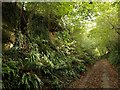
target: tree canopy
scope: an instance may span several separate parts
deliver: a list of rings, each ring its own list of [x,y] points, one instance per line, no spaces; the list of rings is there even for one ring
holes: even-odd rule
[[[11,89],[18,88],[27,90],[47,88],[49,87],[54,89],[63,88],[70,83],[73,79],[78,78],[80,73],[87,71],[87,65],[94,64],[98,60],[106,55],[108,59],[112,64],[119,65],[120,61],[120,42],[118,42],[120,38],[120,20],[119,22],[120,14],[119,10],[120,2],[2,2],[2,25],[3,29],[2,29],[3,57],[3,75],[2,73],[3,79],[3,89]]]

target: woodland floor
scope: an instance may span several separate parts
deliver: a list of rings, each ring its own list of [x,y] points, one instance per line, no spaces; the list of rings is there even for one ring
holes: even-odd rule
[[[117,90],[118,86],[118,73],[116,68],[112,65],[105,59],[98,61],[87,71],[87,72],[82,75],[81,74],[81,78],[73,82],[69,85],[69,88],[116,88]]]

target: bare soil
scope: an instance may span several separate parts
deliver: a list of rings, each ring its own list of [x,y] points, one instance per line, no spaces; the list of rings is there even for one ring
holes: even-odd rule
[[[98,61],[97,61],[86,73],[80,76],[80,79],[76,80],[70,84],[68,88],[112,88],[117,89],[118,87],[118,72],[116,68],[112,65],[111,65],[107,59],[102,60]]]

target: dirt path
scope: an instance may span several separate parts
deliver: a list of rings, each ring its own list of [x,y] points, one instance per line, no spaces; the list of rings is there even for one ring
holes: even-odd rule
[[[91,70],[89,70],[83,75],[82,75],[80,79],[75,81],[76,82],[72,82],[69,87],[70,88],[118,88],[118,75],[117,71],[108,61],[104,59],[105,60],[101,60],[99,61],[95,63],[97,64],[93,64],[95,65],[89,69]]]

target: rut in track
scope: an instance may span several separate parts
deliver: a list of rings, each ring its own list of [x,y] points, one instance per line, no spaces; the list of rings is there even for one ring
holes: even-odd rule
[[[89,69],[86,73],[82,75],[80,79],[75,81],[70,84],[69,88],[118,88],[118,76],[117,69],[106,60],[108,59],[104,59],[104,60],[97,61],[94,65],[94,66]]]

